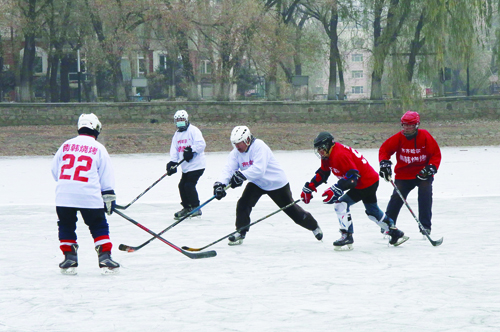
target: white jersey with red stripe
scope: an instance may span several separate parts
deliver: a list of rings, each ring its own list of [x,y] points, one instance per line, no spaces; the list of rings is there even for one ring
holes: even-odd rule
[[[51,168],[53,177],[57,181],[56,190],[56,206],[80,208],[103,208],[104,205],[101,192],[114,189],[115,184],[113,166],[112,168],[110,157],[105,147],[92,136],[84,135],[80,135],[63,143],[57,152],[53,159]]]
[[[206,167],[206,159],[204,151],[206,146],[206,143],[200,130],[196,126],[189,124],[188,128],[184,131],[176,131],[172,139],[170,154],[171,161],[178,162],[182,160],[185,147],[191,146],[193,152],[195,153],[193,158],[188,162],[184,162],[180,165],[183,173],[203,169]]]
[[[235,147],[229,154],[227,163],[223,170],[220,183],[228,184],[235,171],[240,170],[247,180],[253,183],[263,190],[269,191],[278,189],[284,187],[288,182],[286,175],[280,164],[275,158],[270,148],[261,139],[255,139],[246,152],[240,153]]]

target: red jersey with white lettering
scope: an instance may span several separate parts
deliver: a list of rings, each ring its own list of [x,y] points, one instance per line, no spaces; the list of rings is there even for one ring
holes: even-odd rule
[[[418,129],[417,134],[414,138],[410,139],[406,138],[400,131],[385,141],[379,149],[379,161],[386,160],[390,160],[391,156],[396,153],[395,179],[402,180],[406,180],[415,179],[416,175],[427,165],[433,164],[438,170],[441,160],[441,151],[436,141],[428,131],[423,129]]]
[[[115,182],[114,177],[114,173],[109,155],[105,147],[92,136],[84,135],[80,135],[63,143],[53,158],[51,170],[53,177],[57,182],[56,189],[56,206],[79,208],[104,208],[104,205],[101,192],[114,189]]]
[[[376,183],[379,179],[378,173],[374,170],[365,158],[356,150],[336,142],[330,153],[329,158],[321,160],[321,169],[325,171],[330,171],[339,179],[344,177],[348,171],[353,169],[359,172],[360,177],[355,188],[358,189],[364,189]]]

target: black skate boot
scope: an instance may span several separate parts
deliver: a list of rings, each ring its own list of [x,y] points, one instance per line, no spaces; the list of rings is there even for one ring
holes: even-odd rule
[[[243,241],[245,238],[246,233],[242,232],[243,233],[236,232],[235,234],[230,236],[228,239],[229,241],[228,245],[233,246],[237,245],[241,245],[243,242]]]
[[[196,217],[200,217],[202,216],[202,212],[201,209],[199,209],[197,210],[188,217],[191,218]],[[189,211],[190,214],[192,210],[196,209],[196,206],[195,208],[191,208]]]
[[[190,208],[184,208],[174,214],[174,219],[177,220],[178,220],[186,216],[191,210]]]
[[[429,228],[420,228],[420,232],[424,237],[425,239],[425,235],[429,235],[429,237],[431,233],[431,229]]]
[[[314,235],[318,241],[321,241],[323,237],[323,233],[320,227],[319,226],[314,230],[312,231]]]
[[[404,235],[404,232],[401,231],[394,226],[390,227],[388,235],[390,236],[389,244],[396,246],[398,246],[405,242],[409,239],[409,237]]]
[[[78,260],[77,257],[77,251],[79,247],[78,244],[75,244],[71,245],[71,251],[68,251],[64,253],[65,257],[64,261],[59,264],[60,269],[62,274],[71,275],[76,275],[77,273]]]
[[[344,230],[340,230],[341,236],[341,238],[337,240],[333,243],[334,249],[334,250],[339,251],[348,251],[353,250],[353,240],[352,233],[350,233]]]
[[[115,274],[119,273],[119,270],[120,264],[111,259],[111,251],[102,251],[102,246],[99,245],[95,247],[95,249],[98,254],[99,264],[100,269],[101,267],[101,273],[106,275],[109,274]]]

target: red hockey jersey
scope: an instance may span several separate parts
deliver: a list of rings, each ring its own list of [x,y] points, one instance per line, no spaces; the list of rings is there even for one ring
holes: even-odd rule
[[[365,158],[356,150],[336,142],[331,151],[328,159],[322,159],[321,169],[325,171],[330,171],[339,179],[345,176],[348,171],[354,169],[358,171],[360,175],[355,189],[363,189],[369,187],[379,180],[378,174],[371,166]]]
[[[415,179],[416,175],[427,165],[432,164],[438,169],[441,161],[441,151],[436,141],[428,131],[423,129],[418,129],[417,135],[411,139],[407,139],[400,131],[385,141],[379,149],[379,161],[384,160],[390,160],[391,156],[396,153],[395,179],[402,180],[406,180]]]

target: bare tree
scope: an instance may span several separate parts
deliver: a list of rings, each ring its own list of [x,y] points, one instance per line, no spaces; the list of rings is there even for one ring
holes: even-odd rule
[[[130,34],[140,25],[144,23],[144,11],[147,4],[140,2],[115,0],[111,1],[103,0],[84,0],[88,14],[98,41],[113,77],[114,91],[114,95],[115,101],[127,101],[127,96],[121,66],[121,61],[123,56],[126,52],[127,47],[131,46],[128,42],[131,38]]]

